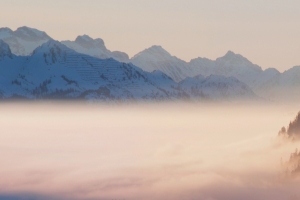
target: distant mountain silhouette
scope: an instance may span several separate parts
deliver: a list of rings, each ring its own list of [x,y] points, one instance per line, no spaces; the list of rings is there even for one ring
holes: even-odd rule
[[[221,76],[229,78],[234,77],[251,88],[257,95],[267,100],[276,101],[300,101],[300,66],[296,66],[282,73],[277,70],[272,68],[264,70],[259,66],[251,62],[246,58],[239,54],[229,51],[222,57],[212,60],[200,57],[193,59],[188,63],[175,56],[173,56],[159,45],[155,45],[140,52],[130,59],[126,53],[119,51],[111,51],[107,49],[103,40],[99,38],[94,39],[86,35],[80,35],[73,41],[63,41],[61,42],[69,48],[79,53],[102,59],[112,58],[120,62],[127,63],[132,63],[146,72],[160,71],[178,83],[179,83],[187,78],[191,78],[200,75],[207,77],[211,75]],[[42,31],[24,26],[19,28],[15,32],[8,28],[0,28],[0,38],[9,45],[12,55],[18,55],[27,56],[31,55],[36,48],[52,39],[52,38]]]
[[[50,40],[34,50],[30,56],[17,56],[11,53],[9,46],[4,41],[0,40],[0,98],[5,99],[75,99],[100,100],[105,101],[149,100],[153,101],[186,99],[193,100],[209,100],[236,99],[246,98],[255,99],[256,96],[249,87],[239,81],[224,77],[221,77],[215,80],[209,78],[206,80],[196,79],[193,81],[197,83],[197,93],[194,92],[194,85],[182,84],[175,82],[168,76],[160,71],[146,72],[132,64],[122,63],[111,58],[107,59],[102,59],[79,53],[69,48],[58,41]],[[204,94],[199,96],[199,93]]]

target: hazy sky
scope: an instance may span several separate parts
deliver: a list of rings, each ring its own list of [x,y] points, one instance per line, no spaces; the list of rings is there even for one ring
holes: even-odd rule
[[[77,35],[87,34],[94,38],[99,37],[103,39],[110,50],[118,50],[127,52],[131,57],[140,51],[153,45],[161,45],[172,54],[187,61],[198,56],[213,59],[222,56],[229,50],[243,55],[254,63],[259,65],[263,68],[275,67],[281,71],[300,64],[299,54],[300,50],[300,0],[294,0],[183,0],[51,0],[0,0],[0,26],[14,29],[24,25],[46,31],[52,37],[58,40],[75,39]]]

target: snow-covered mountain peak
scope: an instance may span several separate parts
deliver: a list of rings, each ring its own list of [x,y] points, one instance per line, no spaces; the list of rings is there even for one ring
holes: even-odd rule
[[[157,59],[161,60],[165,60],[166,58],[171,57],[171,54],[164,49],[163,50],[162,46],[156,45],[154,45],[142,51],[136,55],[132,58],[133,60],[138,58],[139,57],[146,57],[151,58],[157,60]]]
[[[241,69],[250,69],[255,71],[262,72],[262,70],[260,66],[256,65],[251,62],[246,58],[239,54],[235,54],[234,52],[230,51],[228,51],[225,56],[221,57],[216,59],[216,63],[221,66],[226,66],[231,68],[235,67],[239,67]]]
[[[284,82],[290,81],[295,83],[292,84],[296,84],[297,81],[297,85],[300,85],[299,81],[300,79],[300,66],[295,66],[290,69],[283,72],[283,76],[284,75],[286,80]]]
[[[42,40],[48,40],[52,38],[45,33],[45,32],[37,30],[38,29],[31,28],[24,26],[23,27],[19,27],[15,32],[14,30],[14,35],[17,37],[21,38],[25,40],[31,41]]]
[[[106,47],[103,39],[99,38],[95,39],[94,38],[94,42],[96,46],[100,48],[101,47],[105,48],[106,50]]]
[[[131,60],[132,63],[146,71],[151,72],[155,70],[159,70],[166,74],[174,80],[174,81],[179,82],[185,78],[192,75],[187,67],[187,63],[184,61],[172,55],[160,46],[156,45],[153,46],[142,51],[134,56]]]
[[[66,46],[58,41],[53,40],[49,40],[49,41],[41,45],[41,46],[34,50],[33,54],[31,55],[34,57],[39,57],[37,58],[43,57],[45,61],[46,64],[53,64],[59,61],[65,61],[67,52],[74,52]]]
[[[145,52],[150,52],[152,53],[166,55],[170,56],[172,55],[161,46],[159,45],[154,45],[149,48],[145,50],[147,51]]]
[[[240,54],[237,54],[230,50],[229,49],[225,55],[226,56],[235,56]]]
[[[5,28],[0,28],[0,37],[1,39],[9,37],[13,34],[13,32],[10,28],[4,27]]]
[[[58,41],[54,40],[50,39],[52,40],[50,40],[47,42],[43,44],[35,50],[35,52],[42,49],[45,50],[52,49],[50,48],[55,48],[63,50],[70,49],[63,44]]]
[[[300,65],[296,66],[295,66],[288,70],[286,71],[299,71],[300,69]]]
[[[0,39],[1,39],[5,40],[3,41],[8,44],[13,54],[18,55],[26,56],[30,55],[33,51],[35,49],[42,44],[46,42],[51,39],[45,32],[37,30],[38,29],[31,28],[24,26],[23,26],[14,31],[8,28],[0,28]]]
[[[12,55],[9,45],[4,42],[4,41],[0,39],[0,57],[1,61],[4,57],[7,57],[5,56],[12,58]]]
[[[275,74],[280,74],[280,73],[277,69],[273,68],[269,68],[264,71],[266,73],[269,73],[272,74],[270,73]]]
[[[102,58],[100,59],[113,58],[121,62],[128,62],[129,58],[127,54],[123,52],[118,51],[114,51],[112,52],[106,48],[104,41],[100,38],[94,39],[87,35],[81,35],[76,38],[75,41],[62,41],[63,44],[67,46],[67,47],[76,51],[77,52],[89,55],[95,57]]]
[[[211,60],[207,58],[197,57],[199,58],[191,59],[190,63],[189,61],[189,66],[197,71],[197,69],[200,69],[200,71],[195,73],[199,73],[206,76],[210,75],[212,69],[215,65],[215,61]]]
[[[111,51],[112,58],[113,58],[118,61],[127,63],[129,61],[129,57],[128,54],[125,53],[120,51],[113,51],[112,53]]]
[[[1,27],[0,30],[0,32],[13,32],[10,28],[6,27]]]
[[[93,39],[89,36],[85,34],[81,36],[78,36],[75,41],[82,40],[84,40],[88,42],[91,41],[93,41]]]
[[[207,62],[213,61],[213,60],[203,57],[199,57],[197,58],[192,59],[191,58],[190,63],[202,61]]]
[[[158,50],[165,51],[161,45],[154,45],[149,48],[148,49],[154,50]]]
[[[229,65],[255,65],[251,62],[246,58],[239,54],[235,54],[234,52],[230,51],[228,51],[224,56],[216,59],[217,62],[222,63]]]
[[[239,62],[248,62],[246,63],[251,62],[248,59],[239,54],[235,54],[234,52],[230,51],[228,51],[223,57],[217,58],[217,62],[218,60],[220,61],[224,61]]]
[[[78,36],[75,41],[75,43],[76,43],[81,46],[85,48],[90,49],[98,47],[99,48],[107,50],[106,49],[105,44],[103,40],[100,38],[94,39],[87,35],[81,35],[83,36]]]

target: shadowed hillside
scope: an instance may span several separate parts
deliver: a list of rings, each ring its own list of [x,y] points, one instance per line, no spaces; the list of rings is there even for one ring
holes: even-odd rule
[[[293,120],[295,121],[290,122],[287,128],[283,127],[281,129],[279,132],[279,136],[280,136],[294,140],[299,140],[300,138],[300,112],[299,112],[295,119]]]

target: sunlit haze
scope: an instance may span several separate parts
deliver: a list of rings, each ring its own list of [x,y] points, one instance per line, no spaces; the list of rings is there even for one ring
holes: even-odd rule
[[[46,32],[56,40],[74,40],[78,35],[87,34],[94,38],[102,38],[109,49],[124,51],[131,56],[153,45],[161,45],[173,55],[187,61],[198,56],[213,59],[223,56],[228,50],[241,54],[254,63],[259,65],[264,69],[273,67],[283,71],[300,64],[299,56],[300,48],[300,42],[299,37],[300,33],[299,22],[300,14],[299,10],[300,2],[296,0],[283,1],[279,0],[247,0],[243,1],[229,0],[156,0],[152,1],[144,0],[89,0],[85,1],[79,0],[50,0],[1,0],[0,5],[2,9],[0,13],[0,21],[1,27],[8,27],[14,30],[21,26],[29,26]]]
[[[49,103],[28,104],[1,104],[0,124],[2,131],[0,137],[0,177],[0,199],[4,196],[19,199],[71,199],[142,199],[173,200],[192,199],[209,200],[213,199],[220,200],[228,199],[232,200],[249,199],[264,200],[268,199],[277,200],[287,199],[291,200],[294,195],[299,195],[299,180],[288,178],[279,162],[287,161],[299,143],[286,146],[278,146],[275,141],[279,127],[295,116],[295,106],[260,105],[204,104],[116,105],[79,104],[69,103],[57,104]]]
[[[0,200],[300,200],[300,43],[300,0],[294,0],[76,0],[0,0]]]

